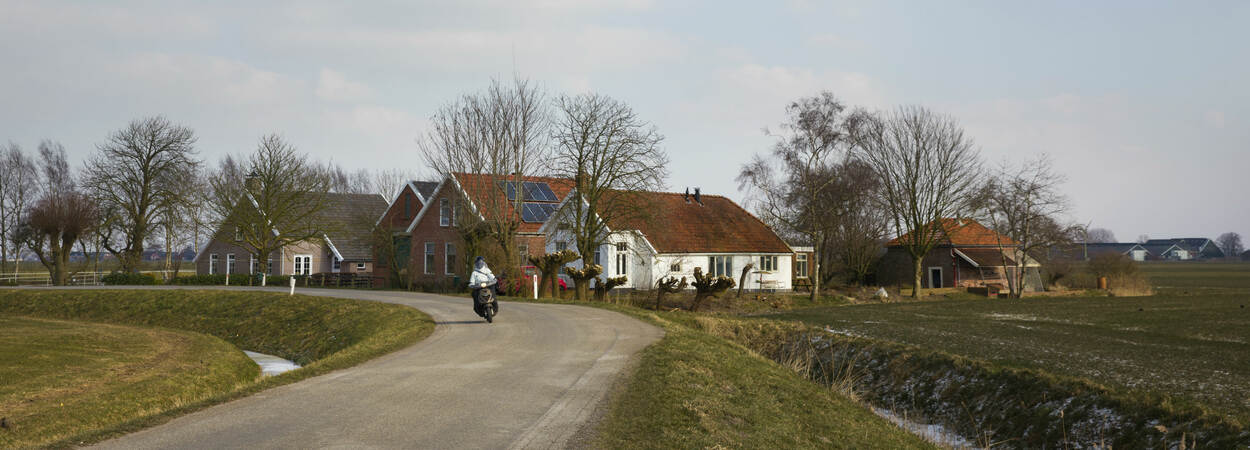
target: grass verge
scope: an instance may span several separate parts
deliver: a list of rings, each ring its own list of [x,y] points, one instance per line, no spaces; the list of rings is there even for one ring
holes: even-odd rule
[[[259,373],[257,366],[233,346],[217,338],[198,333],[174,330],[10,316],[0,317],[0,378],[0,414],[6,422],[0,430],[0,447],[27,447],[43,445],[130,419],[149,410],[187,403],[250,383]]]
[[[51,447],[65,447],[93,442],[167,421],[172,417],[269,388],[348,367],[412,344],[430,333],[435,325],[429,317],[413,308],[385,303],[250,291],[128,290],[2,290],[0,294],[0,313],[5,314],[190,331],[214,336],[241,348],[275,355],[298,362],[303,368],[272,377],[254,378],[243,384],[206,393],[198,398],[165,403],[105,425],[42,444]]]
[[[852,400],[799,376],[789,369],[750,351],[744,347],[694,328],[696,314],[681,312],[657,312],[613,304],[542,300],[538,302],[586,305],[617,311],[663,328],[666,336],[642,352],[638,366],[625,388],[614,396],[610,409],[599,426],[592,447],[605,448],[935,448],[932,444],[893,425]]]

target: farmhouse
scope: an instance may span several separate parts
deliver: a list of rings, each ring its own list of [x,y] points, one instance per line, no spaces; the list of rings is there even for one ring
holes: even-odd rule
[[[422,206],[410,219],[405,219],[396,203],[404,201],[400,195],[378,222],[392,227],[395,252],[394,258],[377,257],[379,284],[391,283],[391,277],[430,287],[447,287],[466,277],[474,255],[468,255],[459,230],[463,221],[489,221],[498,223],[507,217],[519,218],[516,267],[528,265],[525,260],[532,251],[540,253],[545,246],[545,236],[538,230],[568,193],[571,186],[569,180],[541,177],[522,177],[520,186],[516,185],[514,177],[458,173],[445,178],[430,189],[428,183],[411,187],[416,193],[428,188],[429,194],[412,195]],[[514,205],[519,191],[521,195],[519,213]],[[495,268],[497,274],[505,268]],[[407,223],[402,229],[397,226]]]
[[[635,200],[650,212],[644,217],[636,216],[607,223],[608,243],[593,252],[593,262],[604,266],[603,278],[623,276],[628,278],[622,288],[649,289],[660,279],[671,276],[693,280],[694,268],[700,268],[707,274],[728,276],[739,282],[744,266],[753,265],[743,288],[788,290],[792,288],[794,251],[774,231],[753,215],[725,196],[702,195],[697,189],[695,194],[652,192],[634,192]],[[546,251],[578,250],[570,232],[560,224],[573,214],[569,202],[583,200],[574,192],[556,214],[541,227],[540,232],[548,235]],[[584,264],[580,259],[568,265],[579,268]]]
[[[1019,247],[1019,243],[986,227],[974,220],[948,218],[931,225],[941,234],[939,244],[922,259],[922,288],[1007,286],[1010,278],[1016,278],[1015,249]],[[911,284],[913,267],[911,257],[900,243],[905,241],[910,236],[906,234],[887,243],[886,253],[882,258],[879,279],[884,284]],[[1031,257],[1025,256],[1026,290],[1039,290],[1042,285],[1039,272],[1040,264]]]
[[[327,205],[314,220],[323,228],[322,239],[288,246],[268,255],[269,275],[309,275],[317,273],[343,273],[370,274],[373,270],[373,255],[370,237],[372,223],[386,208],[386,200],[377,195],[330,193],[327,198]],[[197,253],[194,262],[198,274],[256,274],[260,265],[254,249],[244,242],[240,233],[223,225],[218,228],[203,250]],[[240,202],[243,207],[249,202]]]
[[[1157,254],[1156,259],[1172,260],[1211,259],[1224,258],[1224,253],[1212,240],[1205,238],[1176,238],[1174,239],[1152,239],[1143,244],[1148,248],[1157,248],[1162,250]]]

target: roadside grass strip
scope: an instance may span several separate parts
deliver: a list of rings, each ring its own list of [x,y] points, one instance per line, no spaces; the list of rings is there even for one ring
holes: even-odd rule
[[[50,381],[28,384],[11,393],[0,386],[0,416],[6,416],[8,401],[33,403],[50,394],[44,383],[54,383],[53,390],[92,385],[101,373],[122,380],[121,373],[151,373],[152,383],[139,383],[117,395],[85,396],[75,409],[106,412],[104,420],[82,422],[69,415],[57,416],[65,423],[28,436],[23,429],[44,429],[16,421],[13,428],[0,428],[0,446],[9,446],[5,435],[22,436],[13,446],[69,447],[94,442],[164,422],[179,415],[270,388],[351,366],[415,343],[433,331],[434,323],[428,316],[410,307],[376,302],[251,291],[127,290],[0,290],[0,317],[22,316],[24,323],[51,324],[74,321],[70,327],[96,331],[94,335],[77,335],[46,324],[47,333],[68,333],[64,344],[29,343],[26,337],[1,335],[15,343],[0,352],[0,376],[25,377],[36,371],[51,373],[58,367],[71,368]],[[275,376],[259,377],[259,370],[240,349],[280,356],[304,367]],[[204,377],[203,382],[187,383],[180,377]],[[94,359],[78,357],[89,350]],[[115,330],[112,338],[101,330]],[[154,336],[136,340],[133,336]],[[169,342],[182,342],[182,348]]]

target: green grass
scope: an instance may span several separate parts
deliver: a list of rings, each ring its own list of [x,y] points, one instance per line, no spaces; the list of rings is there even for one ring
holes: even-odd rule
[[[411,307],[374,302],[250,291],[128,290],[107,291],[0,290],[0,316],[14,315],[187,331],[210,335],[241,348],[275,355],[298,362],[303,368],[272,377],[254,378],[239,386],[219,389],[200,400],[144,409],[110,425],[94,427],[51,442],[48,446],[61,447],[96,441],[163,422],[172,417],[272,387],[347,367],[412,344],[433,331],[433,320]],[[109,407],[110,398],[104,398],[102,407]],[[0,366],[10,366],[6,355]]]
[[[1188,262],[1147,262],[1139,265],[1141,272],[1150,280],[1160,294],[1187,295],[1250,294],[1250,262]]]
[[[235,347],[219,339],[198,333],[160,329],[8,316],[0,318],[0,378],[0,415],[6,418],[8,428],[0,430],[0,447],[28,447],[48,444],[96,429],[112,427],[153,410],[163,410],[197,402],[222,392],[230,391],[249,383],[257,377],[259,368]]]
[[[1083,378],[1119,391],[1158,395],[1200,405],[1234,417],[1243,425],[1250,423],[1250,307],[1250,299],[1234,296],[1219,297],[1049,298],[1017,301],[991,300],[904,303],[816,309],[777,314],[772,318],[797,320],[847,333],[927,348],[1010,367],[1036,369],[1056,374]]]
[[[737,344],[700,330],[697,320],[702,314],[648,311],[633,307],[600,302],[577,302],[557,300],[542,300],[538,302],[587,305],[620,312],[663,328],[666,336],[642,352],[637,368],[622,391],[616,395],[592,445],[599,448],[935,448],[931,444],[877,416],[865,407]],[[533,301],[507,297],[511,301]]]

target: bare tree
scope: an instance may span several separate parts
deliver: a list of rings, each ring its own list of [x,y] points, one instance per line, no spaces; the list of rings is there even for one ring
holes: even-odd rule
[[[379,194],[389,201],[409,182],[419,178],[415,171],[398,168],[389,168],[376,171],[370,174],[370,185],[373,192]]]
[[[68,163],[65,150],[60,144],[45,140],[40,145],[40,167],[43,173],[40,197],[29,207],[17,228],[13,231],[14,239],[36,254],[42,264],[48,269],[51,282],[55,285],[65,285],[70,276],[69,257],[74,245],[91,232],[98,222],[98,214],[93,202],[79,191]]]
[[[773,161],[757,154],[751,162],[742,167],[737,178],[740,189],[745,189],[754,208],[764,221],[784,230],[782,234],[796,234],[814,247],[813,261],[815,267],[810,298],[815,302],[820,292],[820,258],[825,252],[829,210],[821,206],[821,200],[834,188],[833,168],[843,160],[848,142],[846,123],[845,106],[828,91],[818,95],[791,102],[786,108],[787,121],[783,123],[772,153]]]
[[[552,132],[555,150],[548,162],[548,171],[553,176],[574,180],[576,201],[570,202],[568,211],[558,219],[571,233],[577,250],[583,259],[607,243],[610,223],[649,221],[653,210],[643,192],[663,189],[667,175],[668,157],[660,146],[663,138],[652,125],[644,121],[625,103],[597,94],[584,94],[573,97],[561,97],[556,102],[558,113]]]
[[[14,237],[14,233],[21,222],[27,209],[39,194],[38,169],[34,161],[15,143],[10,142],[0,153],[0,274],[5,273],[5,265],[12,255],[14,262],[13,273],[15,277],[19,269],[21,249],[20,242]]]
[[[1216,242],[1218,246],[1224,253],[1226,259],[1235,259],[1239,257],[1241,253],[1245,250],[1240,235],[1235,232],[1229,232],[1221,234],[1217,239]]]
[[[879,194],[880,183],[871,167],[858,159],[850,159],[834,168],[834,186],[821,199],[821,207],[829,211],[826,219],[828,224],[823,265],[828,268],[821,281],[831,281],[835,273],[842,272],[852,283],[861,284],[866,281],[880,255],[889,227],[889,215],[874,203]]]
[[[523,177],[538,174],[547,158],[548,116],[544,107],[543,92],[527,80],[515,79],[508,85],[495,80],[485,92],[464,95],[456,101],[441,108],[431,119],[431,127],[418,143],[424,158],[433,171],[445,180],[460,174],[470,175],[460,187],[467,192],[484,193],[470,206],[462,201],[456,208],[457,229],[468,261],[474,254],[486,256],[491,266],[498,267],[502,275],[517,265],[516,233],[521,223],[520,211],[523,198],[519,189],[512,200],[497,194],[506,181],[520,187]]]
[[[228,157],[220,162],[218,170],[210,176],[211,196],[210,206],[221,224],[220,232],[233,234],[241,244],[253,251],[260,274],[269,273],[269,256],[289,245],[305,242],[322,242],[326,231],[318,216],[326,209],[332,182],[326,171],[302,154],[275,133],[261,138],[257,150],[244,162]]]
[[[1055,172],[1049,157],[1043,155],[1016,167],[1003,164],[995,178],[991,180],[986,189],[986,207],[993,228],[1001,235],[1016,242],[1013,246],[1006,242],[999,242],[1000,249],[1015,262],[1014,272],[1006,274],[1010,296],[1020,298],[1027,286],[1026,267],[1031,256],[1051,247],[1070,243],[1077,227],[1064,227],[1059,225],[1058,217],[1068,209],[1068,199],[1059,189],[1066,178]]]
[[[161,217],[174,215],[178,206],[186,201],[185,183],[200,166],[194,147],[196,139],[191,129],[173,123],[160,115],[133,121],[125,128],[111,134],[106,142],[97,146],[97,151],[86,167],[84,185],[103,213],[106,230],[118,233],[101,242],[105,248],[119,259],[121,272],[134,272],[138,270],[146,243],[158,230]]]
[[[1113,243],[1118,242],[1114,234],[1111,230],[1104,228],[1092,228],[1084,231],[1084,243]]]
[[[1138,237],[1136,242],[1140,244],[1144,244],[1148,242],[1150,239],[1149,235],[1145,234],[1140,234]]]
[[[852,121],[852,134],[859,158],[873,168],[881,184],[879,203],[890,216],[893,231],[902,239],[899,243],[911,256],[914,271],[912,296],[918,298],[922,275],[922,258],[942,240],[946,230],[941,229],[945,218],[952,218],[971,212],[978,200],[978,181],[981,165],[979,156],[971,140],[953,118],[937,114],[921,107],[899,107],[892,112],[880,114],[858,113]]]

